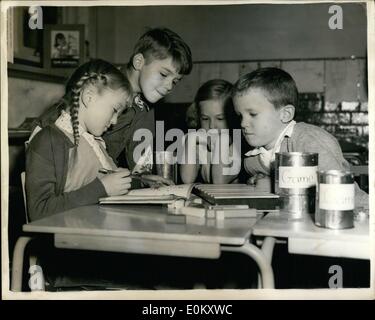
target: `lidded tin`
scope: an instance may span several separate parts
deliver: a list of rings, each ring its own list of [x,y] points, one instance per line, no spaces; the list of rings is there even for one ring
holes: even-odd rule
[[[320,171],[318,181],[318,209],[315,215],[315,224],[318,226],[333,229],[342,229],[354,227],[355,189],[353,173],[347,171],[333,170],[327,171]]]
[[[280,209],[281,213],[286,213],[295,218],[301,218],[306,214],[315,213],[316,191],[317,179],[318,157],[318,153],[311,153],[293,152],[285,153],[276,153],[275,182],[275,191],[280,197]]]

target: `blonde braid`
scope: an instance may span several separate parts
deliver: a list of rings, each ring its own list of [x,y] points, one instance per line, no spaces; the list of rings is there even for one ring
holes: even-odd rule
[[[97,73],[92,72],[89,74],[90,73],[85,73],[77,82],[72,90],[73,93],[72,98],[72,105],[70,109],[70,113],[73,131],[74,140],[74,144],[78,147],[79,139],[79,122],[78,118],[79,106],[79,101],[80,95],[85,83],[90,80],[98,80],[98,79],[102,80],[104,78],[106,81],[106,77],[102,75],[98,75]]]

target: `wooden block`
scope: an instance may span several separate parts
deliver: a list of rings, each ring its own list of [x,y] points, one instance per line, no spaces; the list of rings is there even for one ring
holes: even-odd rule
[[[178,200],[174,200],[173,202],[168,204],[168,208],[174,210],[178,210],[183,207],[185,206],[185,200],[183,199],[176,199]]]
[[[324,92],[324,61],[286,61],[281,63],[281,67],[286,71],[291,74],[296,83],[299,92]]]
[[[326,101],[332,102],[353,101],[367,101],[367,94],[365,88],[366,81],[365,76],[366,74],[365,69],[366,65],[364,59],[357,59],[353,60],[330,60],[326,61],[326,70],[325,74],[326,90]]]
[[[249,209],[249,206],[247,205],[217,205],[213,206],[211,205],[207,208],[212,209],[216,209],[220,210],[227,209]]]
[[[212,219],[217,219],[219,220],[233,218],[247,218],[256,217],[257,215],[257,210],[255,209],[250,209],[246,208],[248,209],[218,209],[208,210],[207,213],[207,218]]]
[[[206,209],[204,208],[188,207],[184,207],[179,209],[179,213],[184,215],[198,217],[205,217],[206,215]]]

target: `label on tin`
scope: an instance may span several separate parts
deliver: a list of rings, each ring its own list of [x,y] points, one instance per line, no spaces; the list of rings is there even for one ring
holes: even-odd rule
[[[317,166],[297,167],[293,167],[279,166],[279,188],[309,188],[317,185]]]
[[[324,184],[320,183],[319,186],[319,208],[325,210],[353,210],[355,206],[355,191],[354,184]]]

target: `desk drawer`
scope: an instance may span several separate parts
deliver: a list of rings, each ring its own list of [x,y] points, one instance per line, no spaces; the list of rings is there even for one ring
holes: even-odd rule
[[[55,247],[60,248],[79,249],[100,251],[147,254],[174,256],[178,256],[200,258],[209,258],[216,259],[220,257],[220,246],[216,243],[194,242],[171,240],[149,239],[125,238],[83,235],[73,235],[55,234]]]

